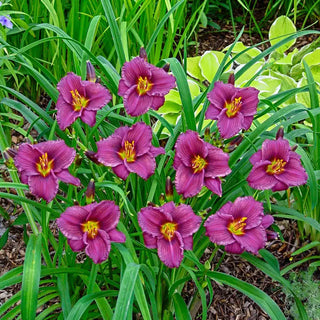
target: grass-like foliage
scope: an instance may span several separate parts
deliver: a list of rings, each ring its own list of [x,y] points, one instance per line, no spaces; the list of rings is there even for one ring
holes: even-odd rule
[[[26,254],[24,264],[0,276],[0,290],[21,282],[22,288],[0,307],[2,319],[134,319],[190,319],[195,316],[200,300],[202,309],[201,318],[205,319],[214,295],[212,281],[231,286],[251,298],[274,320],[286,319],[278,305],[266,293],[250,284],[219,271],[221,260],[214,266],[212,262],[217,250],[232,254],[239,254],[285,288],[293,298],[299,319],[309,319],[294,284],[283,276],[298,263],[280,271],[278,260],[264,248],[267,241],[277,237],[273,216],[298,220],[315,233],[320,231],[318,218],[319,134],[318,64],[307,54],[287,55],[281,50],[300,36],[320,32],[300,31],[284,37],[282,33],[266,51],[239,46],[240,32],[234,43],[221,52],[209,52],[201,57],[186,58],[186,44],[206,5],[205,0],[185,23],[186,1],[100,1],[98,5],[93,1],[52,1],[12,2],[14,10],[8,11],[15,26],[1,29],[0,63],[3,67],[0,76],[1,99],[0,110],[0,149],[11,180],[0,180],[0,196],[22,206],[23,212],[10,225],[30,226],[32,234],[26,234]],[[18,131],[28,142],[13,147],[10,132]],[[281,87],[293,68],[302,84],[292,86],[290,81]],[[192,280],[195,289],[188,301],[183,293],[184,286]],[[37,104],[40,92],[49,97],[47,106]],[[6,244],[11,227],[0,238],[1,248]],[[212,254],[208,260],[203,261],[204,251],[209,248]],[[304,250],[320,244],[316,240]],[[10,220],[10,215],[1,212],[4,219]]]

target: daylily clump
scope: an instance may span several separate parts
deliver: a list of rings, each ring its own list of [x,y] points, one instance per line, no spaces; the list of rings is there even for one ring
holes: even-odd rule
[[[101,263],[108,258],[111,247],[111,242],[116,242],[123,243],[126,239],[124,234],[116,229],[120,216],[120,211],[118,206],[113,201],[105,200],[98,203],[94,203],[84,206],[75,206],[67,208],[65,212],[57,219],[57,223],[64,236],[68,239],[68,243],[72,250],[76,252],[84,250],[89,257],[97,264]]]
[[[175,186],[178,193],[183,195],[185,198],[194,196],[198,193],[204,185],[214,193],[220,196],[222,195],[221,181],[220,178],[228,175],[231,171],[228,165],[229,155],[218,148],[202,140],[196,132],[189,130],[185,133],[180,135],[176,143],[175,148],[176,152],[173,166],[176,170]]]
[[[75,150],[67,146],[64,141],[60,140],[58,141],[51,141],[43,142],[33,145],[25,143],[20,146],[17,154],[15,157],[15,165],[20,173],[21,181],[29,185],[31,192],[35,195],[44,199],[48,202],[52,201],[58,190],[58,180],[78,186],[80,185],[80,180],[69,173],[68,168],[72,163],[76,154]]]
[[[248,183],[252,188],[260,190],[271,189],[273,192],[278,191],[285,190],[292,186],[296,186],[304,184],[307,182],[308,176],[300,161],[301,156],[299,155],[291,149],[288,141],[280,136],[275,140],[266,139],[263,143],[261,149],[251,156],[250,161],[253,167],[247,179]]]
[[[213,242],[219,245],[224,245],[227,252],[231,253],[240,254],[245,251],[248,251],[257,254],[260,249],[264,248],[268,237],[275,238],[275,232],[269,232],[268,235],[266,229],[274,222],[272,215],[264,215],[263,210],[263,204],[257,201],[252,197],[248,196],[248,197],[237,198],[234,203],[228,202],[224,205],[213,215],[208,218],[204,225],[206,229],[206,234],[210,239]]]
[[[157,248],[160,260],[167,266],[171,268],[179,267],[183,258],[184,250],[193,250],[193,235],[199,228],[202,220],[200,216],[195,215],[191,207],[187,205],[182,204],[176,207],[173,201],[171,201],[160,207],[152,207],[150,206],[142,209],[138,214],[138,221],[143,233],[144,241],[147,248]]]
[[[129,62],[125,63],[122,69],[121,78],[119,84],[118,94],[123,97],[123,103],[127,113],[131,116],[138,116],[144,114],[150,109],[158,110],[165,102],[164,96],[169,93],[170,90],[176,87],[174,76],[170,75],[163,69],[154,66],[146,61],[146,54],[144,50],[141,50],[139,57],[136,57]]]
[[[210,119],[217,120],[217,126],[222,138],[227,139],[232,137],[238,133],[241,129],[248,130],[252,124],[253,118],[257,111],[258,99],[258,95],[259,91],[256,89],[251,87],[245,88],[237,88],[231,83],[224,84],[223,82],[219,81],[214,84],[213,90],[208,93],[208,99],[210,103],[205,115],[206,119]]]
[[[151,145],[152,135],[152,129],[143,122],[139,122],[130,127],[121,127],[115,130],[114,134],[96,143],[98,150],[95,156],[97,160],[106,166],[110,166],[117,176],[124,180],[128,177],[129,173],[133,172],[137,174],[141,177],[146,180],[154,173],[156,166],[155,156],[166,153],[162,147],[155,147]]]
[[[57,86],[59,92],[59,96],[56,104],[57,112],[57,122],[62,131],[72,124],[76,119],[80,117],[82,121],[93,127],[96,122],[96,115],[97,111],[106,105],[111,100],[111,96],[109,92],[105,87],[98,83],[90,81],[83,81],[80,76],[75,75],[74,73],[70,72],[60,80]]]

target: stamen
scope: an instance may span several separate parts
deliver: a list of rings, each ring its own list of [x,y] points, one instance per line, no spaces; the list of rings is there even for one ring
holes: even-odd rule
[[[84,232],[87,232],[90,239],[94,239],[97,235],[100,228],[99,221],[90,221],[90,220],[86,222],[82,224],[81,224],[83,233]]]
[[[236,219],[230,223],[229,224],[227,228],[231,233],[237,235],[237,236],[241,236],[245,234],[245,233],[244,229],[246,225],[245,221],[247,220],[247,217],[244,217]]]
[[[196,156],[195,156],[191,162],[192,162],[191,165],[192,168],[194,173],[196,173],[200,172],[204,169],[205,169],[208,164],[208,162],[203,158],[199,155],[198,155]]]
[[[285,169],[286,162],[282,159],[280,159],[274,158],[271,164],[267,166],[266,172],[271,175],[277,175],[282,173]]]
[[[177,229],[177,223],[172,222],[168,222],[164,224],[161,227],[160,231],[165,239],[169,241],[171,241],[174,236],[175,232]]]
[[[142,78],[142,76],[141,75],[138,79],[137,86],[137,91],[140,96],[143,95],[144,95],[149,91],[151,90],[153,84],[151,83],[147,77]]]
[[[89,101],[89,99],[88,99],[83,96],[82,97],[76,88],[74,91],[72,89],[70,92],[72,96],[73,100],[72,104],[74,111],[79,111],[83,108],[87,108],[86,107]]]
[[[237,97],[239,98],[235,98],[234,100],[230,102],[226,102],[225,107],[227,109],[226,113],[227,117],[231,118],[235,116],[240,111],[242,104],[242,100],[241,102],[242,97]]]
[[[47,153],[45,153],[39,157],[39,161],[40,162],[36,163],[36,168],[39,173],[44,177],[48,176],[53,167],[54,160],[53,159],[49,160],[48,157]]]
[[[118,153],[120,157],[123,161],[125,158],[128,163],[133,162],[135,161],[136,152],[135,154],[134,143],[136,142],[132,141],[131,144],[129,141],[125,141],[125,145],[124,149],[121,149]]]

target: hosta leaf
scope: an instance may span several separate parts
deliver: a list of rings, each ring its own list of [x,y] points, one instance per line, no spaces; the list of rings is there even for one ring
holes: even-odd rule
[[[246,70],[239,78],[236,77],[235,85],[239,87],[243,86],[257,74],[264,64],[263,62],[257,62]],[[237,67],[235,71],[235,75],[238,73],[236,72],[243,68],[243,65],[241,65]]]
[[[255,57],[262,52],[257,48],[255,47],[251,48],[245,52],[244,51],[249,48],[246,46],[241,42],[236,42],[232,50],[233,56],[242,52],[244,52],[235,59],[236,62],[240,64],[245,64]],[[226,51],[230,46],[228,46],[222,51]]]
[[[279,42],[291,34],[296,32],[296,28],[291,19],[286,16],[279,16],[273,23],[270,28],[269,33],[269,39],[272,46]],[[296,42],[295,38],[276,49],[278,52],[283,53],[288,49]]]
[[[197,57],[193,57],[187,58],[187,73],[192,77],[201,81],[204,81],[205,79],[202,74],[201,71],[199,64],[199,63],[201,56],[195,56]]]
[[[218,69],[220,64],[217,56],[211,51],[206,51],[202,56],[200,59],[199,64],[203,77],[210,82],[212,81]]]
[[[320,64],[320,48],[318,48],[313,51],[313,52],[306,54],[302,60],[302,62],[305,61],[309,66],[310,67],[315,65],[319,66]]]

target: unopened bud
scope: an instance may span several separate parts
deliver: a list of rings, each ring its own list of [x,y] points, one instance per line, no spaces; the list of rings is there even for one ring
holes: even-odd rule
[[[165,191],[165,193],[167,201],[172,201],[173,199],[173,184],[171,178],[168,176],[166,180]]]
[[[142,47],[140,48],[139,57],[145,60],[146,62],[147,60],[147,55],[146,51],[144,47]]]
[[[92,82],[96,82],[97,78],[96,77],[95,70],[93,66],[89,60],[88,59],[86,67],[87,69],[87,73],[86,80]]]
[[[237,136],[236,138],[229,142],[230,145],[238,146],[243,140],[243,136],[241,135]]]
[[[167,62],[162,68],[165,72],[169,72],[170,66],[169,62],[168,64]]]
[[[101,164],[96,157],[96,153],[92,151],[88,150],[85,153],[85,154],[89,160],[90,159],[93,162],[99,165]]]
[[[154,207],[156,207],[156,204],[152,203],[154,202],[148,201],[147,206]]]
[[[211,270],[211,265],[209,261],[210,260],[206,260],[204,264],[204,268],[207,270]]]
[[[298,146],[299,145],[295,145],[291,147],[291,149],[293,152],[297,150]]]
[[[161,192],[159,199],[160,204],[161,206],[164,205],[165,201],[165,195],[162,193]]]
[[[3,153],[4,157],[6,161],[10,159],[14,159],[17,154],[17,151],[15,149],[11,148],[7,148]]]
[[[74,161],[76,167],[80,167],[80,166],[82,162],[82,157],[78,154],[77,154]]]
[[[80,203],[76,200],[73,201],[74,206],[78,206],[79,204]]]
[[[231,73],[228,79],[228,83],[234,85],[235,83],[235,78],[234,73]]]
[[[211,140],[211,136],[210,129],[208,126],[205,130],[204,135],[204,139],[207,143],[208,142]]]
[[[276,139],[283,138],[284,134],[284,128],[282,127],[280,127],[277,132],[276,135]]]
[[[85,193],[86,201],[87,204],[89,204],[93,202],[95,197],[95,184],[94,179],[91,179],[88,185],[87,189]]]

